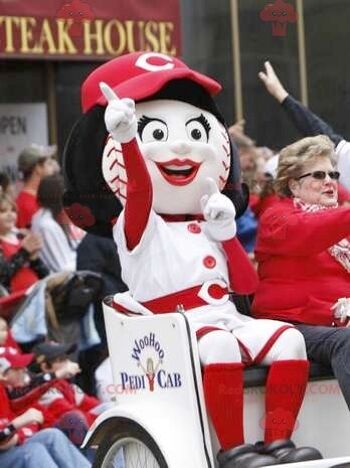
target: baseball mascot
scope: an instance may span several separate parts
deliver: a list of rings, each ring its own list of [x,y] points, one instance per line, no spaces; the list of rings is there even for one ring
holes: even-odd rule
[[[173,312],[181,303],[198,338],[206,405],[221,447],[218,459],[220,468],[255,467],[320,458],[319,452],[312,448],[296,448],[290,439],[303,398],[308,376],[308,365],[302,336],[293,326],[270,320],[256,320],[239,313],[229,298],[230,291],[241,294],[253,294],[257,282],[256,274],[236,237],[235,213],[245,209],[244,194],[237,178],[237,159],[233,153],[224,121],[212,99],[222,88],[217,82],[191,69],[178,59],[161,54],[137,52],[113,59],[91,73],[82,86],[83,115],[74,128],[66,146],[64,167],[66,182],[65,204],[72,221],[96,234],[113,235],[118,247],[124,280],[130,291],[115,296],[118,310],[159,313]],[[255,445],[245,444],[243,432],[243,368],[253,364],[270,365],[266,386],[265,441]]]

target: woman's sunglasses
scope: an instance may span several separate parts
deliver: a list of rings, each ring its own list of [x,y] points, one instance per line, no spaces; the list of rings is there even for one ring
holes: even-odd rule
[[[333,180],[339,180],[340,174],[340,172],[336,171],[313,171],[315,172],[306,173],[296,179],[298,180],[310,176],[317,180],[325,180],[327,176],[327,175]]]

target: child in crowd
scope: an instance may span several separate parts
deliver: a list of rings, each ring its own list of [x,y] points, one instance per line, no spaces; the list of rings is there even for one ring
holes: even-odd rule
[[[39,400],[39,404],[44,408],[47,421],[51,426],[55,425],[65,432],[73,443],[77,445],[81,444],[89,427],[95,419],[99,411],[100,401],[96,398],[85,394],[82,389],[75,384],[63,379],[54,382],[53,386]],[[44,373],[51,372],[60,372],[60,370],[71,363],[68,355],[74,348],[50,342],[45,342],[38,345],[34,349],[37,362]]]
[[[46,372],[38,374],[32,374],[28,369],[34,358],[34,354],[30,353],[24,354],[12,347],[0,347],[0,376],[2,383],[6,386],[6,390],[11,401],[11,408],[15,411],[23,411],[27,409],[32,405],[37,403],[39,399],[54,383],[58,379],[63,379],[73,377],[79,370],[78,365],[70,361],[55,372]]]
[[[41,278],[45,277],[48,273],[47,269],[38,257],[38,254],[41,248],[41,240],[39,235],[29,233],[19,236],[15,227],[17,216],[16,206],[14,201],[6,195],[0,193],[0,284],[6,288],[9,292],[14,292],[26,289],[33,285],[37,281]]]

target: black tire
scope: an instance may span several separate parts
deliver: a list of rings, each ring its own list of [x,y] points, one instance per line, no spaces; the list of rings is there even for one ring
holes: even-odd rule
[[[113,460],[115,460],[118,452],[122,447],[124,451],[125,468],[169,468],[162,453],[154,440],[149,433],[136,423],[130,420],[120,418],[116,422],[115,429],[109,433],[106,439],[99,445],[94,463],[92,468],[114,468]]]

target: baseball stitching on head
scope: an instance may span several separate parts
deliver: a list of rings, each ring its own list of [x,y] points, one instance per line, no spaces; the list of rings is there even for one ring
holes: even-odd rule
[[[113,140],[110,134],[103,151],[102,162],[102,170],[105,181],[113,192],[119,199],[124,207],[125,206],[127,183],[127,179],[121,145]]]
[[[222,135],[224,141],[222,145],[222,149],[224,150],[224,156],[222,160],[221,161],[224,168],[224,175],[220,177],[220,188],[219,186],[220,191],[222,191],[226,184],[228,178],[230,167],[231,161],[230,144],[228,135],[226,131],[221,131],[221,137]]]

